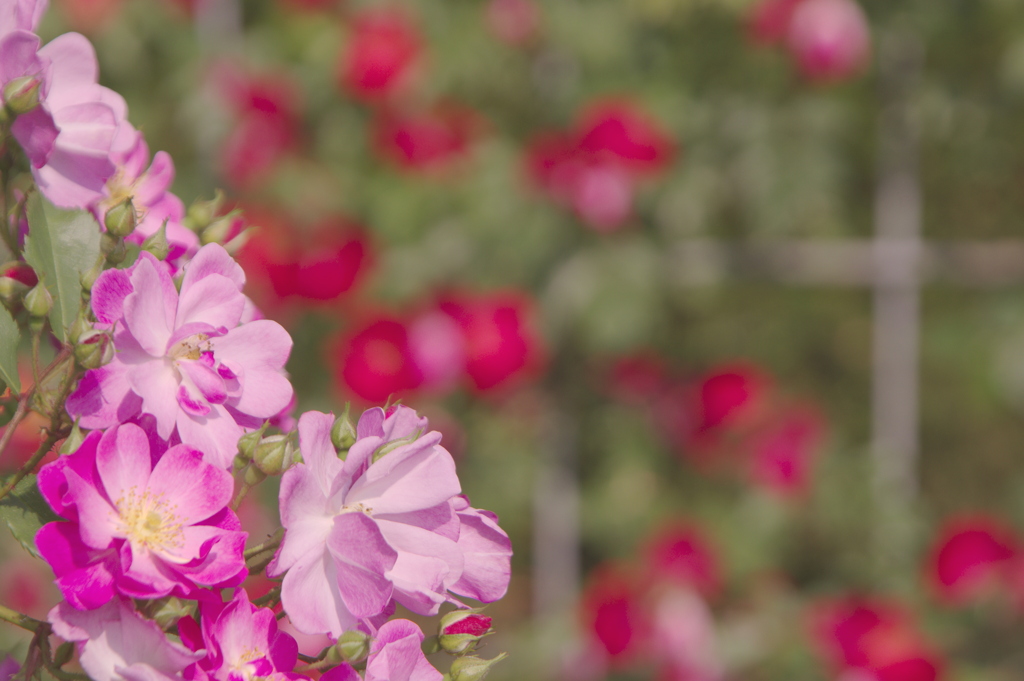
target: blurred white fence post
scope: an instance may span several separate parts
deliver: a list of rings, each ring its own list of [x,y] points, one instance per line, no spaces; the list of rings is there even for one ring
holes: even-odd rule
[[[893,33],[880,40],[879,63],[881,109],[879,124],[878,170],[874,210],[875,230],[873,347],[872,368],[872,440],[871,445],[873,496],[875,515],[875,562],[879,578],[886,581],[907,575],[916,550],[914,529],[918,493],[919,427],[918,401],[919,395],[920,291],[922,201],[918,165],[919,159],[917,133],[911,114],[911,100],[921,69],[921,47],[911,34]]]
[[[580,585],[580,498],[577,465],[577,422],[560,409],[553,399],[546,410],[547,418],[542,435],[543,449],[541,453],[534,490],[533,511],[533,611],[535,616],[542,618],[551,617],[570,612],[574,609]]]

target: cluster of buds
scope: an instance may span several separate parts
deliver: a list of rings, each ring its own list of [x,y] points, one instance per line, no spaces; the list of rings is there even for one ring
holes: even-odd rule
[[[184,220],[184,225],[196,233],[199,237],[200,243],[204,245],[214,243],[223,245],[229,252],[234,253],[245,243],[250,232],[243,218],[241,209],[235,208],[225,212],[225,196],[221,190],[217,190],[212,200],[198,200],[190,206]]]
[[[238,452],[234,461],[234,468],[248,485],[259,483],[268,476],[280,475],[292,465],[300,460],[297,432],[281,434],[265,435],[270,423],[266,421],[261,428],[245,435],[238,441]]]

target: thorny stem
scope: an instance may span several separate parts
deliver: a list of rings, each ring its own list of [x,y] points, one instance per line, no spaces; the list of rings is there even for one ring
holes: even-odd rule
[[[279,585],[274,587],[266,594],[258,598],[252,600],[252,604],[260,606],[268,606],[272,603],[276,605],[280,598],[281,588]]]
[[[242,501],[252,487],[250,483],[243,481],[242,485],[234,498],[231,502],[230,506],[233,511],[237,511]]]
[[[32,399],[39,384],[37,384],[31,387],[20,397],[17,409],[12,419],[8,424],[3,434],[0,438],[0,457],[4,453],[17,427],[27,414]],[[65,347],[44,371],[39,380],[45,380],[66,360],[71,356],[71,347]]]
[[[264,552],[274,550],[280,545],[283,537],[284,528],[279,528],[270,538],[263,542],[246,550],[243,555],[246,560]]]

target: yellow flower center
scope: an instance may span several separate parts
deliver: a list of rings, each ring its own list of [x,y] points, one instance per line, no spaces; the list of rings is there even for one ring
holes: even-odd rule
[[[177,505],[168,505],[162,495],[153,495],[147,490],[140,493],[133,487],[124,494],[115,502],[121,521],[121,531],[133,545],[156,551],[169,551],[180,548],[184,545],[183,532],[183,524],[179,522],[176,512]]]

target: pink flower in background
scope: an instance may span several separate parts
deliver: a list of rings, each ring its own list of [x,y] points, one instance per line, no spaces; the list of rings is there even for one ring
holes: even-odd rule
[[[444,392],[454,387],[465,372],[466,366],[466,344],[460,325],[450,316],[436,309],[430,309],[419,315],[410,322],[407,327],[408,341],[412,359],[422,378],[421,387],[425,390],[435,392]]]
[[[181,671],[203,656],[169,640],[156,623],[139,615],[129,600],[118,598],[97,609],[85,611],[73,609],[68,603],[63,603],[51,610],[48,619],[55,633],[65,640],[76,642],[79,654],[79,663],[93,681],[168,681],[181,678]]]
[[[410,86],[414,75],[423,57],[423,45],[418,29],[399,8],[384,7],[363,10],[354,17],[349,42],[340,56],[338,67],[339,84],[351,95],[360,100],[372,102],[392,97]]]
[[[718,681],[725,678],[724,666],[719,656],[713,617],[704,600],[690,589],[670,588],[660,592],[652,608],[650,643],[659,681]]]
[[[258,187],[267,180],[279,160],[298,147],[301,124],[299,110],[300,95],[292,78],[271,75],[251,76],[239,72],[228,65],[218,70],[213,82],[237,119],[230,133],[223,143],[221,154],[221,165],[225,176],[231,184],[244,190],[250,190]]]
[[[962,604],[977,596],[994,591],[1002,593],[1011,574],[1013,563],[1019,552],[1019,541],[1015,532],[998,519],[983,515],[961,515],[947,519],[937,533],[932,549],[928,569],[931,586],[938,597],[944,601],[954,604]]]
[[[246,431],[279,414],[291,402],[293,391],[283,369],[293,344],[287,332],[278,323],[264,319],[241,324],[249,302],[241,292],[245,277],[241,269],[220,245],[212,244],[203,247],[186,267],[179,294],[164,266],[146,253],[128,270],[106,270],[97,280],[92,291],[92,307],[98,321],[113,328],[116,353],[111,363],[87,373],[67,402],[68,411],[86,428],[108,428],[143,413],[154,416],[158,435],[167,441],[175,434],[180,441],[200,449],[216,465],[227,469],[235,456],[237,441]]]
[[[481,392],[504,390],[528,379],[542,368],[544,362],[542,342],[534,324],[534,304],[525,294],[514,291],[489,293],[454,292],[442,297],[438,305],[439,309],[456,321],[462,331],[466,372],[473,388]]]
[[[646,563],[653,579],[657,581],[672,583],[695,590],[705,597],[712,597],[719,591],[721,580],[719,561],[710,541],[704,533],[692,525],[673,522],[660,529],[650,538],[646,551],[647,559]]]
[[[824,436],[825,426],[821,413],[811,407],[799,407],[771,416],[762,427],[752,434],[747,444],[752,480],[757,484],[783,497],[794,497],[809,491],[814,464]]]
[[[181,200],[169,191],[175,175],[173,161],[166,152],[157,152],[150,163],[149,149],[142,134],[126,123],[119,129],[114,151],[111,156],[116,166],[115,172],[107,181],[103,198],[93,203],[90,207],[100,224],[104,224],[105,214],[113,207],[130,198],[139,217],[135,231],[127,237],[128,241],[139,244],[157,232],[166,221],[166,234],[170,247],[167,260],[172,262],[194,254],[200,246],[196,233],[181,224],[185,211]]]
[[[295,639],[286,633],[280,631],[273,610],[252,605],[244,589],[237,589],[231,602],[205,601],[200,604],[201,622],[189,617],[179,620],[178,630],[184,644],[193,651],[206,653],[204,657],[185,670],[184,678],[197,681],[238,681],[242,679],[265,678],[277,681],[305,678],[291,672],[298,661],[298,649]]]
[[[381,402],[393,395],[403,395],[420,387],[424,378],[410,347],[409,329],[404,322],[394,317],[380,316],[369,320],[355,329],[351,336],[343,340],[338,348],[339,360],[338,375],[339,383],[343,384],[356,395],[367,402]]]
[[[462,105],[451,103],[444,103],[426,109],[403,111],[384,111],[377,114],[374,124],[373,139],[374,147],[381,157],[390,161],[402,169],[417,173],[442,173],[448,170],[457,162],[467,156],[482,127],[481,117],[476,112]]]
[[[75,453],[48,465],[40,472],[39,487],[51,507],[70,522],[52,522],[41,528],[35,539],[40,552],[54,570],[60,590],[75,608],[94,608],[110,599],[115,591],[134,598],[157,598],[171,594],[195,598],[196,585],[229,586],[242,582],[247,572],[242,554],[246,536],[233,512],[227,508],[233,492],[232,475],[203,461],[202,453],[182,444],[171,448],[152,464],[148,439],[142,429],[131,423],[112,428],[99,437],[92,433]]]
[[[601,100],[593,103],[581,111],[573,128],[565,132],[547,133],[537,136],[527,149],[527,168],[532,181],[553,199],[573,209],[584,222],[597,231],[607,232],[620,228],[631,215],[635,188],[641,180],[664,172],[674,155],[674,143],[647,114],[627,100]]]
[[[443,675],[433,667],[425,657],[421,648],[425,636],[418,626],[409,620],[397,619],[385,623],[378,632],[373,642],[366,666],[365,681],[441,681]]]
[[[380,408],[365,411],[357,425],[357,439],[343,462],[338,458],[329,438],[334,416],[314,412],[304,413],[299,422],[300,447],[304,462],[288,470],[281,481],[280,504],[285,538],[267,574],[284,576],[281,602],[298,630],[308,633],[326,632],[334,636],[387,612],[393,599],[418,614],[435,614],[442,602],[453,599],[446,592],[472,597],[503,595],[508,583],[510,548],[506,535],[495,527],[473,523],[476,518],[492,521],[493,517],[457,502],[460,488],[454,465],[437,432],[426,432],[427,421],[401,405],[386,415]],[[501,568],[495,570],[494,555],[501,556]],[[464,535],[461,529],[465,517],[468,530]]]
[[[787,43],[802,73],[810,80],[828,82],[846,79],[864,70],[869,60],[871,43],[870,31],[866,16],[856,0],[805,0],[793,11],[787,34]]]
[[[501,41],[513,46],[517,46],[527,43],[538,33],[541,17],[539,8],[533,0],[489,0],[486,6],[485,13],[486,25],[490,32]]]

